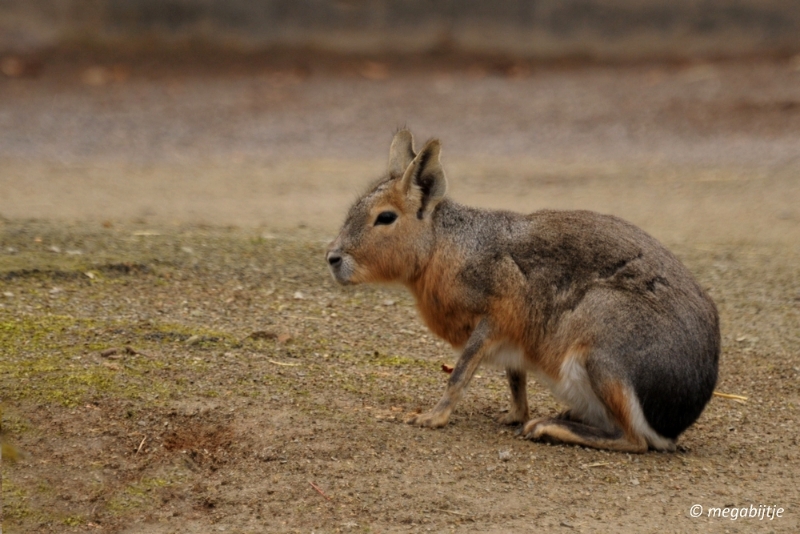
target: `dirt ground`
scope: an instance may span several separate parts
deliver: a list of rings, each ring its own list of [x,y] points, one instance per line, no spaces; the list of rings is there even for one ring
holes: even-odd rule
[[[215,532],[799,532],[800,526],[800,453],[796,428],[800,399],[800,61],[788,60],[636,65],[536,64],[493,57],[341,58],[285,53],[254,57],[51,53],[36,77],[0,78],[0,370],[3,416],[2,498],[4,532],[202,533]],[[632,455],[528,442],[493,421],[507,403],[506,379],[495,370],[481,370],[446,428],[426,431],[402,423],[406,414],[433,406],[443,390],[454,354],[422,326],[409,295],[396,287],[336,287],[322,257],[354,196],[382,170],[393,131],[409,125],[419,139],[441,137],[452,197],[467,203],[527,211],[542,208],[586,208],[626,217],[663,241],[684,261],[719,305],[723,343],[718,391],[743,398],[713,397],[699,421],[681,436],[677,453]],[[528,389],[534,416],[553,414],[561,407],[534,381]],[[738,517],[768,507],[774,516]]]

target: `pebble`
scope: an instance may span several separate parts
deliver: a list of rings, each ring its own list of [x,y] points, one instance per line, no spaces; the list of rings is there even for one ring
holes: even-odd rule
[[[100,354],[101,356],[106,358],[110,358],[113,356],[117,355],[119,349],[115,348],[108,348],[110,349],[103,350]]]

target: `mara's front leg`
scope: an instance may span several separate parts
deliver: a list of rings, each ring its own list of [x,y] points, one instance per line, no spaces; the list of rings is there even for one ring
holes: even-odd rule
[[[464,391],[484,357],[491,344],[489,340],[491,330],[487,320],[482,318],[472,333],[449,379],[445,393],[433,409],[427,412],[411,416],[406,423],[425,427],[436,428],[446,425],[453,409],[462,396]]]

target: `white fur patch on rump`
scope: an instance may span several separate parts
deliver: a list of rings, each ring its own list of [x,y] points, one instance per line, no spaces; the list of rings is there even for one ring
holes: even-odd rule
[[[595,393],[592,387],[588,374],[582,361],[576,355],[568,355],[561,366],[560,371],[559,382],[549,385],[555,397],[569,407],[574,415],[586,423],[611,432],[617,427],[609,418],[606,408]]]

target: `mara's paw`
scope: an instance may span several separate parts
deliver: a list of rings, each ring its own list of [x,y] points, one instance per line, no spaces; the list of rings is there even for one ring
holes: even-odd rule
[[[551,420],[551,418],[544,417],[542,418],[533,419],[524,424],[519,434],[524,438],[534,440],[541,440],[545,434],[545,430]]]
[[[498,423],[505,425],[514,425],[521,424],[528,420],[528,414],[510,411],[508,412],[499,414],[495,419]]]
[[[419,414],[414,414],[406,420],[407,424],[430,428],[439,428],[444,426],[448,423],[449,417],[449,413],[431,410],[431,411]]]

